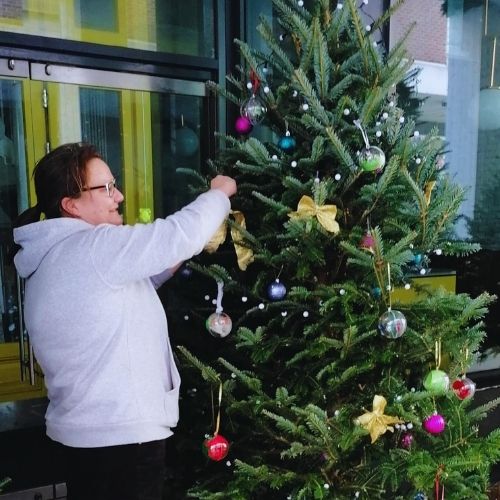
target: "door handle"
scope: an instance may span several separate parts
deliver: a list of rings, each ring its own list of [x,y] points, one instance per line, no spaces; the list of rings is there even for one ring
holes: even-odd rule
[[[21,381],[26,381],[26,367],[28,370],[30,385],[35,386],[35,369],[34,354],[24,322],[24,280],[17,275],[18,307],[19,338],[19,350],[20,372]],[[28,359],[26,361],[26,354]]]
[[[20,378],[23,383],[26,379],[25,372],[25,354],[24,331],[24,326],[22,298],[23,293],[21,289],[22,285],[22,281],[18,274],[17,277],[17,291],[19,327],[19,354],[20,374]]]

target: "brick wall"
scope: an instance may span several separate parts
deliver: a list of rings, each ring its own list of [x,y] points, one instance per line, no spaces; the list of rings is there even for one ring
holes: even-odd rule
[[[392,45],[402,37],[407,29],[414,20],[416,24],[407,41],[406,46],[410,55],[413,59],[438,63],[446,64],[447,19],[441,12],[441,0],[407,0],[396,12],[391,18],[390,27],[390,39]]]

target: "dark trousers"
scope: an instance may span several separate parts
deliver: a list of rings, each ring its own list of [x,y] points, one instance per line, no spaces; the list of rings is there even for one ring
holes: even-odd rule
[[[165,475],[165,440],[144,443],[97,448],[77,448],[62,446],[62,457],[65,463],[68,500],[161,500]]]

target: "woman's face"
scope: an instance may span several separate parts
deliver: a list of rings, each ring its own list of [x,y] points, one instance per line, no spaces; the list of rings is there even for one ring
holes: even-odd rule
[[[73,199],[73,208],[70,214],[91,224],[96,225],[104,223],[119,225],[123,223],[122,215],[118,212],[119,206],[124,199],[123,194],[114,185],[114,178],[108,166],[102,159],[97,158],[93,158],[86,164],[86,183],[79,198]]]

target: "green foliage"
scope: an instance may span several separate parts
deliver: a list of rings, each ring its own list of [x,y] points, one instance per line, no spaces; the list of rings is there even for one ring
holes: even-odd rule
[[[345,0],[342,10],[329,0],[312,0],[306,9],[291,0],[272,0],[286,38],[282,42],[264,18],[258,29],[269,50],[260,52],[237,40],[243,63],[227,81],[228,87],[208,85],[237,107],[249,97],[245,83],[251,70],[263,81],[268,78],[262,68],[272,69],[268,94],[259,89],[256,96],[267,105],[265,124],[278,136],[289,130],[297,147],[283,152],[276,143],[248,137],[219,136],[224,145],[208,168],[237,177],[239,194],[232,201],[233,208],[246,214],[246,229],[239,227],[246,247],[254,250],[254,261],[244,273],[237,268],[232,245],[227,241],[215,255],[203,256],[190,264],[200,279],[225,282],[225,310],[233,319],[233,333],[209,351],[199,323],[192,327],[198,346],[178,350],[212,390],[222,382],[224,390],[221,431],[231,442],[229,464],[198,464],[189,496],[205,499],[289,499],[412,498],[419,490],[431,497],[437,473],[449,499],[486,498],[489,468],[500,459],[500,431],[479,436],[477,423],[500,402],[495,400],[474,409],[469,400],[459,400],[451,390],[438,395],[421,387],[424,376],[438,364],[454,381],[476,360],[485,335],[482,321],[495,297],[486,293],[473,297],[436,287],[413,285],[417,294],[411,302],[398,302],[395,290],[429,267],[434,252],[450,255],[467,255],[480,249],[477,244],[457,239],[453,229],[466,191],[452,181],[436,162],[445,147],[436,130],[421,139],[415,136],[413,117],[406,114],[395,89],[406,81],[412,62],[405,52],[405,37],[386,54],[376,47],[354,0]],[[372,443],[368,431],[356,423],[359,416],[371,411],[375,394],[386,398],[385,415],[399,417],[406,427],[392,426]],[[390,308],[404,313],[408,326],[401,339],[384,338],[378,331],[380,316]],[[210,411],[210,401],[191,397],[186,430],[195,442]],[[363,172],[357,157],[368,141],[383,151],[387,160],[381,172]],[[444,432],[435,436],[424,431],[422,421],[436,410],[447,420]],[[288,290],[284,300],[273,300],[266,288],[278,277]],[[313,212],[290,218],[304,194],[314,200]],[[334,216],[340,231],[329,231],[322,218],[326,206],[334,205]],[[384,26],[401,1],[397,1],[372,26],[372,31]],[[189,307],[202,318],[214,311],[201,300]],[[408,450],[400,446],[403,433],[412,432],[415,444]],[[190,180],[197,188],[204,186],[203,177],[191,174]],[[360,120],[367,140],[352,121]],[[367,233],[372,243],[359,245]],[[440,344],[443,360],[435,353]]]
[[[9,477],[4,477],[4,478],[0,480],[0,492],[2,492],[5,487],[9,485],[12,481],[13,480]]]

